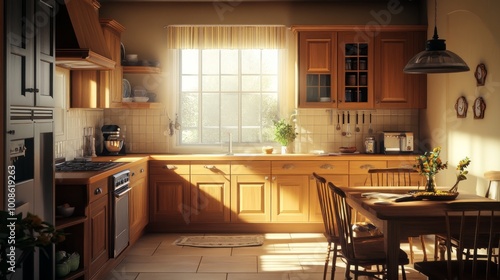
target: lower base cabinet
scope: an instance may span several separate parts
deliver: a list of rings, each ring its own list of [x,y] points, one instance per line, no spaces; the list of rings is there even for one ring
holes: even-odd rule
[[[141,237],[149,221],[149,202],[148,179],[148,163],[144,162],[130,168],[130,186],[131,190],[129,193],[129,214],[130,238],[129,242],[132,246]]]
[[[108,194],[91,203],[89,207],[90,209],[89,221],[90,259],[89,274],[91,279],[95,275],[104,264],[109,260],[109,209]]]
[[[277,222],[309,222],[309,175],[278,175],[273,179],[272,186],[272,203],[271,201],[272,209],[272,216],[271,220]]]

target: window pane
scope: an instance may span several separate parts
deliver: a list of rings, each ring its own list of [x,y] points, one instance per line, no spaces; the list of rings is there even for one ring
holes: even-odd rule
[[[184,74],[198,74],[198,50],[182,50],[181,55],[181,73]]]
[[[261,63],[261,59],[260,50],[242,50],[241,52],[242,74],[260,74]]]
[[[220,143],[220,138],[219,129],[217,126],[216,128],[212,127],[204,127],[202,130],[202,136],[201,143],[208,144]]]
[[[219,50],[203,50],[202,53],[202,73],[205,74],[219,74]]]
[[[249,106],[242,106],[242,126],[260,126],[261,118],[260,116],[261,112],[260,102],[261,96],[257,93],[251,94],[242,94],[242,104],[249,104]]]
[[[262,91],[277,91],[278,89],[278,77],[274,75],[265,75],[267,76],[262,76]]]
[[[222,94],[221,99],[221,105],[220,109],[223,115],[221,119],[221,123],[222,127],[233,127],[233,128],[238,126],[239,118],[239,107],[238,94],[234,93],[226,94]]]
[[[181,85],[181,91],[185,92],[186,91],[198,91],[198,76],[182,76]]]
[[[238,76],[234,75],[236,76],[221,76],[221,91],[226,92],[237,92],[239,89],[238,84]]]
[[[183,93],[180,97],[180,107],[181,111],[180,111],[182,123],[182,127],[189,128],[198,127],[199,108],[198,103],[199,105],[198,98],[198,94],[188,93]]]
[[[246,128],[242,130],[242,141],[240,142],[249,143],[256,143],[260,142],[259,135],[260,137],[260,128]]]
[[[219,91],[219,76],[213,75],[211,75],[209,76],[206,75],[202,77],[202,91]]]
[[[221,74],[238,74],[239,63],[238,56],[238,50],[221,50]]]
[[[219,94],[209,93],[202,93],[202,127],[213,126],[219,126],[219,121],[220,117],[219,113],[220,109]]]
[[[261,86],[260,82],[261,78],[260,76],[252,76],[244,75],[246,76],[242,76],[242,91],[260,91],[261,87]]]
[[[262,50],[262,74],[277,74],[278,72],[278,50]]]
[[[198,133],[197,129],[187,129],[183,128],[181,134],[181,139],[182,143],[187,144],[197,144],[198,142]]]

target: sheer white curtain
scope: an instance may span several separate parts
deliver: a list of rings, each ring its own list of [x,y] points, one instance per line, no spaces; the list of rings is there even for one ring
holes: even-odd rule
[[[286,38],[287,30],[285,26],[244,26],[240,25],[234,26],[223,26],[219,25],[213,26],[195,26],[173,25],[167,27],[167,32],[168,40],[167,47],[170,49],[286,49]]]

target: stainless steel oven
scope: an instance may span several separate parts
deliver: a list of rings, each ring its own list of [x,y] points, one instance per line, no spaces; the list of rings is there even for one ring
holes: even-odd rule
[[[131,189],[129,185],[130,175],[130,170],[125,170],[111,176],[111,208],[112,217],[111,220],[111,251],[110,249],[111,257],[115,258],[129,245],[129,192]]]

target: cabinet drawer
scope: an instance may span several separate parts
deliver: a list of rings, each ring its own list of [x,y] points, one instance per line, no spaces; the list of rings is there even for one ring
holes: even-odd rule
[[[311,174],[314,172],[324,174],[348,174],[349,166],[348,161],[272,161],[272,174]]]
[[[108,194],[108,178],[106,178],[91,184],[88,189],[89,193],[89,203],[90,203]]]
[[[231,162],[231,174],[251,175],[254,174],[270,174],[271,170],[271,162],[269,161],[239,161],[237,162]]]
[[[192,164],[191,167],[191,174],[206,175],[212,175],[216,174],[223,175],[229,175],[230,173],[230,164],[227,162],[207,162],[205,163],[201,162],[197,162],[197,164]]]
[[[161,175],[170,174],[189,174],[190,172],[190,165],[189,161],[150,161],[149,164],[149,174]]]
[[[147,176],[148,172],[147,173],[148,166],[147,162],[145,162],[143,163],[137,164],[131,167],[130,170],[130,176],[131,184],[133,184],[135,180],[136,181]]]
[[[387,161],[350,161],[349,174],[366,174],[368,171],[368,169],[375,168],[387,168]]]

